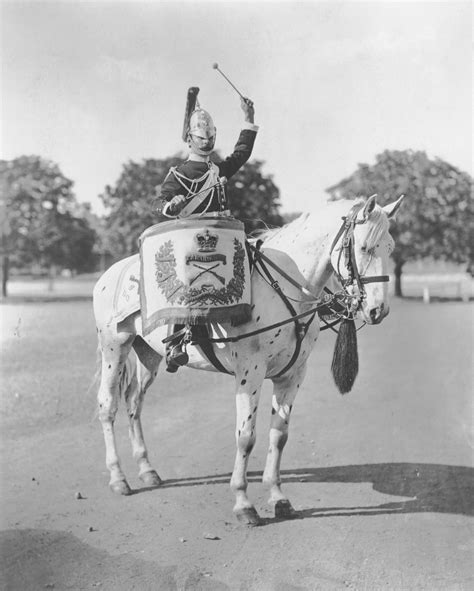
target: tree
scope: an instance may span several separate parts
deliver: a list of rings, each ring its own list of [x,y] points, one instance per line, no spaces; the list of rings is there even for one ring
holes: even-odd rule
[[[136,253],[138,249],[138,238],[145,229],[150,226],[166,219],[159,210],[160,206],[156,197],[158,191],[171,166],[177,165],[182,159],[177,156],[161,160],[147,159],[140,163],[130,161],[124,165],[122,172],[115,186],[106,186],[104,192],[100,197],[106,209],[104,221],[103,244],[105,249],[117,259]]]
[[[473,220],[472,177],[439,158],[430,159],[423,151],[404,150],[406,151],[386,151],[376,156],[375,165],[359,164],[358,168],[350,177],[327,189],[332,199],[353,198],[377,193],[379,204],[384,205],[405,193],[406,198],[398,213],[392,232],[396,242],[394,253],[395,295],[402,296],[401,279],[403,266],[407,261],[429,258],[454,262],[472,264],[473,253],[471,249]]]
[[[5,297],[7,293],[8,269],[11,262],[21,268],[35,263],[44,268],[65,267],[75,270],[83,270],[89,262],[96,236],[94,232],[80,215],[81,209],[72,191],[73,182],[63,175],[57,164],[37,156],[22,156],[10,161],[0,161],[0,179],[2,219],[2,267],[4,271],[2,279],[2,292]]]
[[[256,160],[247,163],[228,181],[227,192],[231,212],[238,219],[244,222],[247,233],[270,226],[279,226],[284,222],[278,211],[280,206],[279,197],[279,190],[273,181],[272,175],[264,175],[262,169],[264,162]]]
[[[123,166],[122,172],[115,186],[106,186],[104,193],[100,196],[106,209],[104,221],[103,245],[116,259],[136,253],[138,249],[138,238],[146,228],[167,219],[160,212],[161,203],[157,200],[161,184],[165,178],[170,168],[182,162],[182,156],[178,155],[161,160],[146,159],[140,163],[130,161]],[[265,176],[261,170],[263,163],[258,160],[247,164],[229,180],[226,189],[232,214],[243,221],[248,232],[262,227],[266,224],[276,225],[281,224],[282,220],[278,213],[279,203],[279,192],[270,175]]]

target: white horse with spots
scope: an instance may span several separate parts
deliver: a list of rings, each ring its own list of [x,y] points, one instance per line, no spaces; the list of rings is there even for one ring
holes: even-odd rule
[[[294,321],[268,330],[258,331],[291,317],[287,307],[265,274],[254,269],[252,276],[252,301],[254,306],[252,320],[238,327],[217,324],[210,326],[210,337],[234,340],[214,343],[215,354],[226,370],[235,375],[236,417],[236,458],[230,484],[236,498],[234,511],[239,520],[250,525],[258,524],[259,517],[247,494],[247,464],[256,439],[256,418],[262,382],[266,377],[273,382],[272,412],[269,439],[269,447],[263,478],[270,491],[270,503],[274,504],[276,516],[290,516],[294,509],[281,489],[280,462],[287,439],[292,405],[305,375],[307,360],[320,331],[318,315],[304,316],[296,359],[281,376],[293,356],[298,339]],[[365,202],[341,201],[329,202],[325,208],[302,215],[286,226],[266,233],[261,250],[280,288],[298,315],[313,310],[325,285],[334,275],[345,284],[343,294],[348,313],[355,314],[368,324],[377,324],[389,313],[387,271],[393,240],[389,233],[389,220],[398,208],[402,198],[382,209],[372,197]],[[162,482],[149,461],[140,419],[145,392],[156,377],[159,365],[165,355],[165,347],[161,340],[167,336],[167,327],[159,328],[146,337],[142,337],[140,312],[133,314],[119,324],[112,321],[113,299],[119,277],[130,258],[114,264],[99,280],[94,290],[94,309],[102,359],[100,388],[98,393],[99,415],[106,445],[106,465],[110,472],[110,487],[114,492],[127,495],[131,492],[120,464],[114,436],[114,422],[120,397],[124,398],[128,410],[130,439],[141,479],[147,486],[157,486]],[[197,346],[189,345],[189,368],[217,371]],[[273,266],[283,270],[283,277]]]

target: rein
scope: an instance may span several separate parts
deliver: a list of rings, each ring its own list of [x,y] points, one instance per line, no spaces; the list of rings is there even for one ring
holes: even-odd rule
[[[257,246],[247,243],[249,248],[254,254],[253,259],[254,267],[266,282],[265,275],[269,284],[278,294],[291,314],[289,318],[253,331],[232,337],[206,338],[211,343],[221,343],[236,342],[280,327],[293,322],[295,326],[296,345],[292,356],[284,368],[277,373],[272,378],[280,377],[290,369],[298,357],[300,353],[302,343],[318,311],[324,308],[329,308],[336,298],[333,293],[330,301],[320,303],[309,310],[298,314],[289,300],[282,290],[277,280],[275,280],[265,263],[271,266],[285,279],[300,290],[303,294],[311,296],[313,301],[320,301],[320,299],[315,297],[307,288],[296,281],[259,250],[263,241],[258,241]],[[327,324],[322,330],[333,327],[341,321],[342,317],[333,322]],[[301,319],[310,316],[309,320],[305,323],[300,322]]]

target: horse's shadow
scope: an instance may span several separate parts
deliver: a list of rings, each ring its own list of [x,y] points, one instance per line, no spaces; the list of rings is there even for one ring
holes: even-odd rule
[[[281,471],[282,483],[324,483],[372,483],[373,490],[383,494],[406,497],[406,500],[385,503],[373,506],[312,507],[296,511],[293,518],[317,518],[337,516],[365,516],[385,514],[430,512],[460,514],[474,516],[474,469],[462,466],[414,463],[384,463],[287,470]],[[176,487],[221,484],[228,484],[231,474],[222,474],[164,481],[161,487]],[[261,480],[262,472],[248,472],[249,482],[257,482]],[[136,494],[151,489],[148,487],[134,491]]]

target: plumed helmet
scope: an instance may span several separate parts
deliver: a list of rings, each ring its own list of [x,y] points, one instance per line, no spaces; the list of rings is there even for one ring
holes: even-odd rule
[[[197,99],[199,92],[199,87],[192,87],[188,89],[185,112],[182,137],[183,141],[188,142],[190,149],[195,153],[206,156],[210,154],[214,148],[216,133],[216,129],[211,116],[208,112],[201,108]]]

